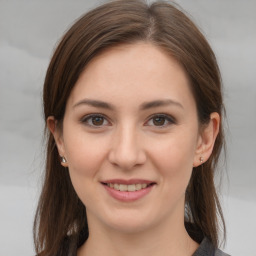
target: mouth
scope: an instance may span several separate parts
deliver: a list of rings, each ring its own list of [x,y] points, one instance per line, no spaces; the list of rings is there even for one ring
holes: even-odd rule
[[[136,179],[128,180],[114,179],[116,180],[108,180],[100,183],[103,185],[110,196],[117,200],[125,202],[129,202],[138,200],[144,197],[148,194],[149,194],[156,182],[154,182],[146,180],[140,180]]]
[[[156,183],[136,183],[132,184],[112,183],[102,183],[102,184],[111,188],[118,191],[127,192],[133,192],[141,190],[154,185]]]

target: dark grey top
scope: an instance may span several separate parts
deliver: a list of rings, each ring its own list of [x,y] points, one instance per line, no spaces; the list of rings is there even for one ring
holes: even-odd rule
[[[229,255],[225,253],[218,249],[215,249],[211,242],[206,238],[205,237],[196,251],[192,256],[229,256]]]
[[[200,244],[198,248],[192,256],[231,256],[221,251],[220,249],[216,249],[210,241],[205,237]],[[66,239],[66,240],[58,254],[58,256],[76,256],[77,254],[77,247],[75,241],[71,241],[73,240],[69,238],[70,239]]]

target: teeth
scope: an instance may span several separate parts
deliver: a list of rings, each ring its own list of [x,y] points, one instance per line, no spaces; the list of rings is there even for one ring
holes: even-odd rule
[[[127,187],[128,191],[132,191],[131,192],[136,190],[135,184],[131,184],[133,185],[128,185]]]
[[[147,186],[147,184],[142,184],[142,188],[146,188]]]
[[[140,190],[146,188],[148,185],[144,183],[145,184],[132,184],[128,185],[124,184],[119,184],[107,183],[107,186],[116,189],[114,190],[124,191],[128,192],[126,191],[132,192]]]
[[[119,190],[122,191],[127,191],[127,185],[121,184],[119,186]]]
[[[142,189],[142,184],[135,184],[135,189],[138,190]]]
[[[119,184],[114,184],[114,189],[119,190]]]

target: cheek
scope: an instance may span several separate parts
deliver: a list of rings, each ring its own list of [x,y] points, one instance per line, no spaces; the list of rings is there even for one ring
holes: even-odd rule
[[[184,132],[181,136],[171,135],[166,137],[154,144],[154,146],[150,152],[151,158],[155,159],[155,163],[157,163],[166,167],[170,166],[177,167],[173,169],[181,169],[186,166],[193,167],[193,161],[195,153],[196,147],[196,138],[191,136],[187,136]]]
[[[86,135],[84,132],[78,132],[74,133],[67,133],[65,146],[65,150],[68,160],[69,168],[71,175],[75,176],[79,176],[80,178],[85,177],[89,177],[93,179],[100,167],[102,162],[104,159],[106,152],[104,145],[102,144],[102,140],[96,138],[91,136]]]
[[[97,200],[98,193],[95,193],[98,187],[97,185],[98,181],[97,177],[99,173],[102,168],[102,164],[106,153],[106,147],[101,144],[99,140],[90,138],[90,136],[87,136],[83,133],[74,133],[67,136],[66,137],[65,149],[68,161],[68,165],[71,181],[76,192],[78,196],[85,206],[93,204],[93,200]]]
[[[190,136],[189,137],[189,133],[182,133],[182,136],[171,136],[160,142],[158,142],[151,152],[151,158],[156,168],[160,174],[163,180],[169,188],[167,189],[172,189],[174,192],[180,185],[181,189],[185,190],[190,178],[193,167],[193,163],[196,146],[196,139]]]

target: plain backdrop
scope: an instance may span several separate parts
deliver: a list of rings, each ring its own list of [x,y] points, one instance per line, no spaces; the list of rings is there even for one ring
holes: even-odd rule
[[[24,256],[33,255],[32,228],[33,218],[41,184],[41,174],[43,170],[44,155],[42,105],[42,87],[46,69],[56,43],[74,20],[89,9],[98,5],[100,1],[76,0],[72,1],[64,0],[0,0],[0,256],[19,255]],[[227,165],[222,168],[224,175],[222,181],[222,201],[227,224],[227,243],[224,250],[233,255],[256,256],[255,244],[256,238],[256,86],[256,0],[179,0],[178,2],[193,18],[208,39],[216,54],[222,72],[224,88],[224,94],[227,111],[226,129],[227,137]]]

